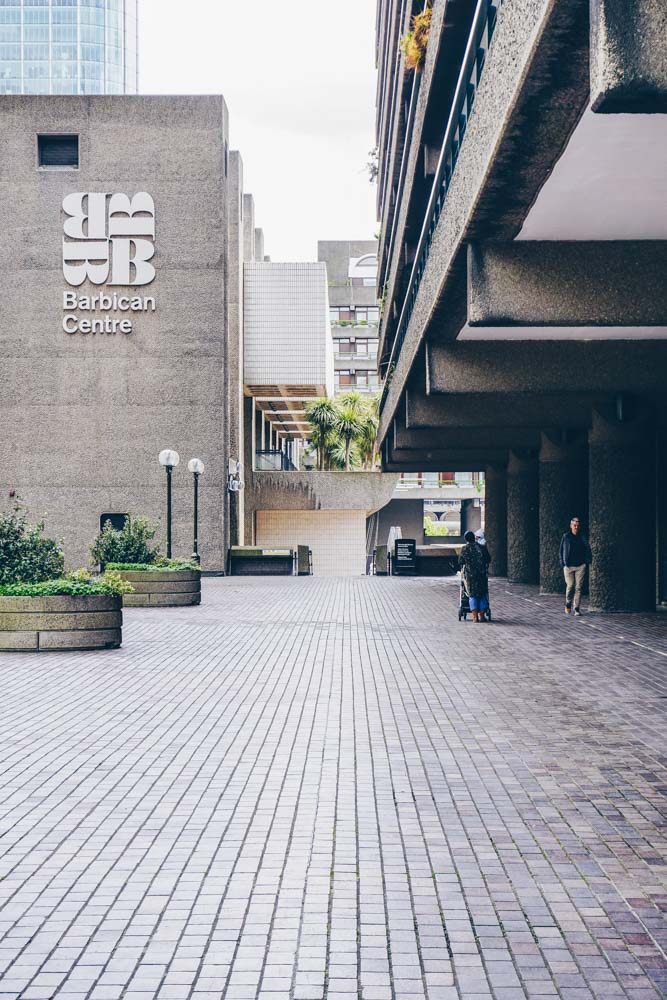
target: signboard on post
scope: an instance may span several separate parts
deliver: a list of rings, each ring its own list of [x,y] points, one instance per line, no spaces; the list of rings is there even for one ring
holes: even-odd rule
[[[392,571],[394,575],[405,574],[412,574],[416,573],[416,539],[402,539],[395,539],[394,548],[394,557],[392,563]]]

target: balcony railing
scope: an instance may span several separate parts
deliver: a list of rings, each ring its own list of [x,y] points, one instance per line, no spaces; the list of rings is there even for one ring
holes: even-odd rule
[[[347,352],[335,351],[334,354],[335,360],[343,361],[346,360],[362,360],[366,361],[375,360],[377,357],[377,351],[369,352],[359,352],[351,353]]]
[[[480,491],[484,482],[484,473],[454,473],[454,478],[433,474],[433,478],[425,479],[422,473],[403,473],[397,485],[397,489],[422,489],[426,490],[439,489],[443,490],[475,487]]]
[[[478,0],[467,47],[465,52],[449,117],[432,189],[406,293],[388,363],[380,407],[384,406],[394,372],[405,338],[428,259],[435,231],[445,204],[446,198],[477,92],[495,27],[498,11],[505,0]]]
[[[255,471],[297,471],[294,464],[285,453],[279,450],[261,450],[255,452]]]

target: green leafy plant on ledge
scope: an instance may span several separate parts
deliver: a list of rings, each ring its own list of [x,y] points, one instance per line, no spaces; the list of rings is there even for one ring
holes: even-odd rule
[[[201,568],[195,563],[188,560],[167,559],[163,557],[158,557],[153,563],[135,563],[113,562],[106,564],[106,571],[113,571],[124,572],[131,571],[141,572],[162,571],[192,571]]]
[[[399,44],[405,59],[405,70],[415,70],[419,73],[422,69],[429,38],[432,16],[432,9],[428,4],[421,12],[412,18],[411,26],[412,30],[402,37]]]
[[[133,593],[134,589],[131,584],[121,578],[118,573],[109,571],[98,577],[94,577],[84,569],[66,574],[60,578],[37,582],[17,582],[0,585],[0,596],[24,597],[77,596],[97,595],[120,596],[126,593]]]

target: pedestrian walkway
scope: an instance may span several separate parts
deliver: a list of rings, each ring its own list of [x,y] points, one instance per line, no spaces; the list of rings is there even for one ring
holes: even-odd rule
[[[566,619],[560,601],[492,580],[493,624],[458,623],[455,581],[431,579],[206,579],[201,608],[126,611],[123,649],[101,653],[0,655],[0,999],[5,1000],[451,1000],[540,998],[653,1000],[667,994],[667,616]]]

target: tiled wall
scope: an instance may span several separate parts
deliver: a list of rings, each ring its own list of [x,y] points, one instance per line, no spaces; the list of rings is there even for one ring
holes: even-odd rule
[[[356,576],[366,574],[366,517],[364,511],[333,510],[327,511],[296,511],[258,511],[256,515],[256,545],[268,548],[294,547],[298,544],[307,545],[312,549],[314,576]]]
[[[244,268],[244,380],[248,385],[326,385],[333,388],[333,354],[329,322],[329,310],[326,268],[323,263],[248,263]]]

